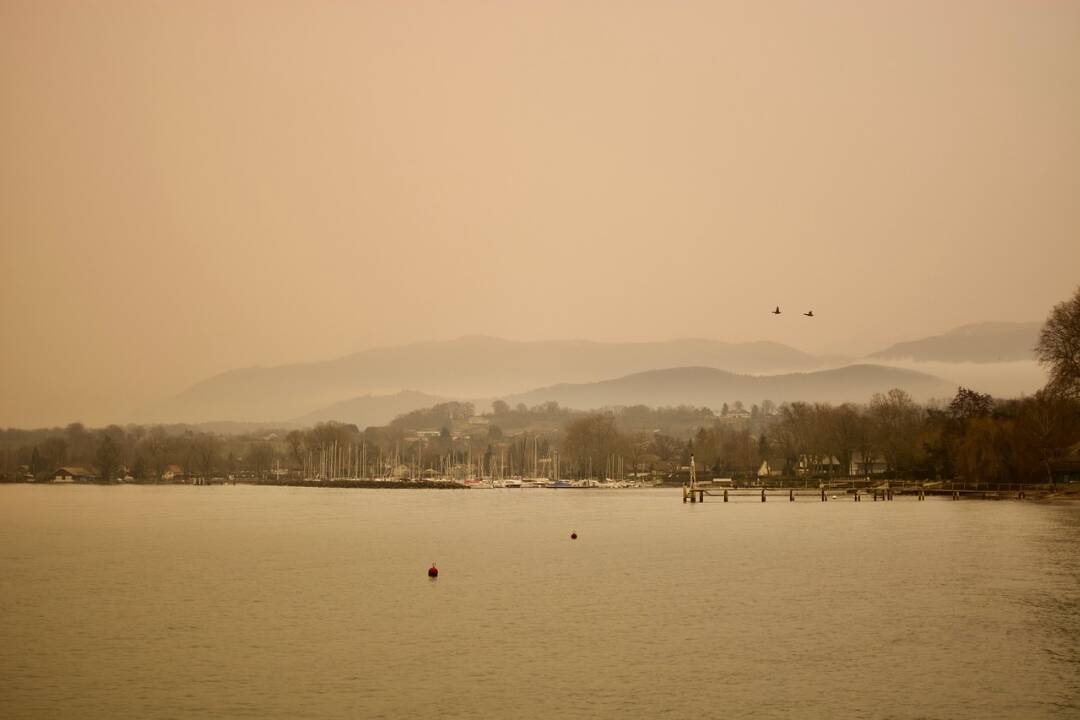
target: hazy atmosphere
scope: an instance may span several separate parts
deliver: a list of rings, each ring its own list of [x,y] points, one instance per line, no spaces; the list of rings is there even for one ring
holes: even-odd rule
[[[678,338],[776,342],[813,355],[858,357],[974,322],[1039,322],[1078,282],[1080,217],[1080,4],[1060,2],[524,3],[72,2],[0,0],[0,251],[3,330],[0,334],[0,425],[127,422],[199,381],[234,368],[329,360],[367,349],[476,335],[522,340],[665,341]],[[441,390],[401,383],[367,391]],[[602,381],[619,374],[598,374],[548,382]],[[1024,380],[1014,390],[1034,391],[1041,383]]]
[[[695,720],[1080,718],[1080,0],[681,0],[0,0],[0,716],[3,720],[268,718]]]

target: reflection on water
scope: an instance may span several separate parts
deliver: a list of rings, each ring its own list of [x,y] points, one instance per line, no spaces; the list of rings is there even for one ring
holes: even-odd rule
[[[1076,717],[1080,714],[1080,506],[984,501],[680,503],[678,491],[362,491],[243,487],[54,487],[0,486],[0,716],[9,718],[396,717],[884,717],[899,718]],[[434,582],[425,573],[433,560],[442,572]]]

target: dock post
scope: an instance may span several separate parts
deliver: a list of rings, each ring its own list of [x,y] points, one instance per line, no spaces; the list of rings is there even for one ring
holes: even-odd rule
[[[725,487],[723,495],[723,502],[728,502],[728,491]]]
[[[794,502],[795,498],[793,489],[789,489],[789,502]]]
[[[687,487],[684,483],[682,489],[682,497],[683,503],[686,503],[688,499],[687,494],[688,496]]]
[[[761,501],[762,503],[766,502],[766,493],[764,488],[762,488],[761,493]]]
[[[860,502],[860,498],[858,489],[855,489],[854,494],[854,501],[856,502]]]
[[[698,501],[701,503],[705,502],[704,501],[704,490],[699,490],[699,497]]]
[[[824,488],[822,486],[821,493],[821,502],[825,502],[827,501],[826,496],[826,492]]]

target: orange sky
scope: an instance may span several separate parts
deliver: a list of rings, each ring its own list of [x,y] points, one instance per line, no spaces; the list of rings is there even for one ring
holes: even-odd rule
[[[516,338],[662,339],[681,336],[780,341],[814,352],[858,353],[976,321],[1042,319],[1080,280],[1080,2],[392,2],[0,1],[0,304],[0,425],[127,420],[133,407],[226,368],[333,357],[370,346],[479,333]],[[767,323],[774,304],[816,312],[814,323]]]

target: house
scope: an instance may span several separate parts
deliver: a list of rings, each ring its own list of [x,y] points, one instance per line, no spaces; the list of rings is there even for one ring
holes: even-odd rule
[[[77,466],[60,467],[54,471],[51,476],[51,482],[58,483],[91,482],[99,479],[93,470]]]
[[[729,409],[726,414],[720,414],[717,418],[718,422],[728,424],[734,424],[742,422],[748,422],[751,418],[751,413],[744,409],[736,408],[734,409]]]
[[[843,464],[834,456],[800,455],[797,468],[797,474],[839,474]]]
[[[1050,471],[1051,477],[1055,483],[1064,482],[1075,482],[1080,481],[1080,441],[1068,448],[1062,456],[1050,463]]]
[[[864,462],[864,455],[860,452],[853,452],[851,458],[848,475],[853,477],[858,476],[864,476],[878,474],[886,472],[887,468],[887,463],[884,457],[879,454],[872,454],[871,458],[868,462]]]
[[[171,464],[164,469],[162,476],[162,480],[168,482],[180,482],[184,480],[184,474],[182,469],[179,465]]]

